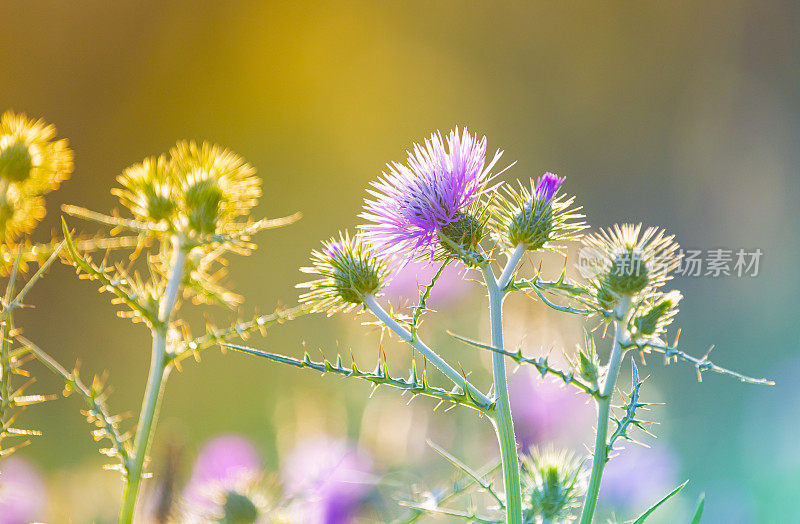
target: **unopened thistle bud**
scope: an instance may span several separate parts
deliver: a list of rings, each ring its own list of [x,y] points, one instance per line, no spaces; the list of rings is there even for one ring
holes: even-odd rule
[[[297,288],[305,288],[310,290],[300,296],[301,302],[311,305],[312,311],[332,313],[339,311],[347,311],[362,303],[364,295],[375,295],[383,288],[387,272],[387,261],[376,255],[372,247],[365,244],[360,236],[351,237],[345,232],[323,244],[323,250],[312,252],[312,266],[301,268],[302,272],[316,275],[322,278],[299,284]]]
[[[245,494],[239,493],[235,491],[230,491],[224,494],[225,499],[222,508],[223,512],[223,516],[220,522],[224,524],[251,524],[256,522],[259,517],[259,509],[256,503],[249,497]]]
[[[465,263],[472,264],[472,259],[468,254],[476,249],[483,236],[483,224],[480,219],[468,213],[464,213],[459,215],[456,220],[442,226],[439,230],[438,236],[440,245],[442,250],[449,255],[462,259]]]
[[[623,224],[584,237],[585,248],[581,250],[583,257],[589,256],[593,258],[588,264],[583,260],[581,268],[595,290],[596,306],[606,310],[611,309],[620,296],[648,295],[660,287],[670,278],[669,273],[679,264],[678,245],[673,240],[674,236],[667,236],[662,229],[649,228],[642,233],[640,225]]]
[[[543,451],[534,448],[529,457],[523,457],[523,466],[521,470],[523,489],[523,511],[526,522],[538,522],[537,517],[550,521],[561,521],[569,519],[573,510],[582,494],[583,488],[580,476],[580,464],[569,451],[556,451],[551,448]]]
[[[531,188],[520,185],[518,189],[504,188],[504,194],[495,202],[493,224],[496,231],[495,237],[508,247],[513,248],[522,244],[529,250],[549,249],[555,250],[557,246],[553,242],[561,242],[576,238],[585,225],[581,220],[582,215],[576,213],[580,208],[570,208],[575,198],[565,198],[556,196],[564,178],[548,172],[535,181],[531,180]]]
[[[580,376],[585,380],[591,384],[596,385],[599,377],[599,362],[593,337],[589,333],[585,331],[584,336],[585,341],[584,348],[578,347],[578,371]]]
[[[667,293],[657,293],[647,302],[641,314],[635,317],[633,323],[637,334],[643,336],[648,337],[655,336],[661,333],[672,321],[677,312],[677,307],[682,297],[680,292],[674,290]]]

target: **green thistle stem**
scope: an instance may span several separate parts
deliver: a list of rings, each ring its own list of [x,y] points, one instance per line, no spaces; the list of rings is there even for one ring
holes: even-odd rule
[[[158,324],[151,329],[153,338],[150,371],[139,419],[131,462],[127,466],[122,503],[118,523],[127,524],[132,522],[144,468],[144,463],[150,447],[155,428],[164,388],[169,369],[167,357],[167,336],[169,321],[175,307],[180,289],[185,265],[186,250],[180,239],[174,238],[172,242],[174,251],[173,261],[166,289],[159,306]]]
[[[373,295],[365,295],[363,299],[364,305],[385,325],[420,353],[458,386],[475,399],[479,403],[487,406],[491,404],[491,400],[473,385],[460,373],[451,366],[435,352],[421,341],[418,337],[412,336],[411,332],[397,322],[377,301]]]
[[[581,515],[580,524],[591,524],[597,502],[602,477],[605,465],[608,460],[609,447],[607,438],[610,407],[614,390],[624,353],[622,342],[625,337],[631,309],[631,297],[623,296],[616,310],[617,316],[613,344],[606,375],[600,396],[595,398],[598,410],[598,416],[595,446],[593,455],[591,476]]]
[[[518,453],[508,393],[505,359],[502,353],[492,353],[494,390],[496,396],[495,407],[490,416],[496,431],[500,447],[506,502],[506,524],[522,524],[521,486]],[[503,349],[502,303],[505,295],[503,288],[495,277],[488,262],[480,265],[488,289],[490,312],[492,346]],[[510,281],[521,257],[526,251],[518,246],[510,257],[501,275],[501,280]]]

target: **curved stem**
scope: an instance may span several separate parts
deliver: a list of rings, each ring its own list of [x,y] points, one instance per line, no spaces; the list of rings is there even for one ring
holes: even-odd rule
[[[363,298],[364,304],[379,320],[406,342],[418,351],[457,385],[463,389],[485,406],[491,405],[491,400],[473,385],[461,374],[417,337],[412,336],[411,332],[396,321],[377,301],[373,295],[365,295]]]
[[[598,415],[595,446],[593,455],[591,476],[580,519],[580,524],[591,524],[599,493],[600,485],[609,450],[607,436],[611,400],[624,353],[622,346],[622,342],[625,337],[630,313],[630,297],[622,297],[616,311],[618,318],[615,323],[615,330],[613,344],[605,379],[600,394],[596,399],[598,411]]]
[[[123,493],[122,504],[118,522],[126,524],[132,522],[144,468],[144,464],[153,437],[166,379],[169,370],[167,356],[167,335],[170,318],[174,310],[183,277],[186,255],[186,251],[180,239],[174,237],[172,263],[166,289],[159,306],[158,323],[152,330],[152,345],[150,371],[138,423],[131,460],[126,466],[127,471]]]
[[[496,431],[500,447],[506,502],[506,523],[511,524],[522,524],[521,486],[518,454],[508,393],[505,359],[504,355],[496,352],[492,354],[494,387],[496,397],[495,408],[491,418]],[[484,263],[481,267],[488,290],[490,312],[492,346],[503,349],[502,301],[505,295],[488,263]],[[519,245],[509,259],[500,279],[510,279],[525,249],[520,250]]]
[[[520,261],[527,249],[526,244],[521,243],[516,246],[514,250],[510,255],[506,265],[501,275],[497,280],[497,285],[500,290],[505,290],[505,289],[511,281],[515,273]]]

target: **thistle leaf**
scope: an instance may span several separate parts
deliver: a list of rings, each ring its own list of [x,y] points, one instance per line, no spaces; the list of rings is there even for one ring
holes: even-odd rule
[[[434,398],[457,405],[462,405],[483,412],[488,408],[475,402],[471,395],[465,394],[461,389],[456,387],[451,391],[425,384],[415,383],[407,379],[391,377],[383,360],[379,362],[374,371],[368,372],[360,369],[353,363],[352,367],[342,365],[339,359],[336,365],[326,360],[315,362],[306,354],[302,360],[278,354],[267,352],[244,346],[227,343],[222,343],[222,346],[277,362],[300,368],[312,369],[322,373],[331,373],[348,378],[357,378],[371,383],[376,386],[381,385],[387,385],[417,395],[422,395]]]

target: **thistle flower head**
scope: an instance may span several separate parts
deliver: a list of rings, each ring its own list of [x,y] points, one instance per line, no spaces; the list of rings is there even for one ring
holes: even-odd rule
[[[141,162],[125,169],[117,179],[123,188],[112,189],[112,194],[116,195],[125,206],[141,221],[159,223],[163,221],[170,222],[175,218],[177,207],[174,197],[174,187],[175,177],[171,166],[165,156],[149,157]]]
[[[324,311],[330,314],[340,311],[347,311],[362,303],[364,295],[374,295],[382,289],[388,272],[386,259],[375,254],[374,248],[364,243],[360,235],[352,236],[345,232],[323,244],[323,250],[312,252],[312,266],[301,268],[302,272],[318,276],[316,280],[299,284],[297,288],[304,288],[310,290],[300,295],[300,301],[310,305],[315,313]]]
[[[642,232],[642,225],[623,224],[586,236],[581,254],[580,269],[588,278],[595,291],[596,305],[604,309],[611,309],[619,296],[648,296],[659,288],[670,278],[669,274],[679,263],[678,244],[673,241],[674,236],[667,236],[663,230],[652,227]]]
[[[45,210],[41,195],[53,190],[72,173],[72,151],[68,149],[66,140],[54,140],[56,129],[40,120],[33,121],[24,115],[17,115],[9,111],[0,116],[0,241],[11,242],[33,229],[44,216]]]
[[[414,143],[413,152],[409,151],[406,165],[395,162],[387,165],[388,171],[367,190],[372,198],[365,200],[364,211],[360,217],[370,222],[361,226],[370,242],[380,251],[393,254],[404,253],[407,258],[427,253],[432,259],[437,249],[442,249],[444,255],[474,248],[482,235],[483,225],[476,208],[481,196],[496,188],[490,182],[495,178],[490,172],[503,153],[498,150],[490,162],[486,162],[486,137],[479,138],[464,129],[461,134],[457,128],[447,135],[446,141],[439,132],[435,133],[421,145]]]
[[[580,208],[573,208],[574,197],[556,196],[565,179],[547,171],[535,181],[532,178],[530,190],[521,184],[517,190],[506,186],[503,196],[496,200],[493,209],[493,223],[496,239],[508,247],[513,248],[521,244],[525,245],[528,250],[537,250],[541,249],[558,250],[557,243],[578,238],[579,232],[586,227],[582,219],[583,215],[576,213]]]
[[[673,320],[678,311],[678,305],[683,296],[679,291],[674,290],[666,293],[656,292],[641,303],[634,314],[633,321],[634,335],[643,338],[659,337]]]
[[[582,496],[583,488],[580,476],[581,466],[572,453],[564,450],[559,451],[549,448],[543,451],[533,447],[529,456],[523,456],[521,472],[523,487],[523,511],[526,522],[536,522],[538,517],[551,521],[565,522],[572,519],[571,511],[577,506],[578,499]]]
[[[72,151],[68,149],[66,140],[54,140],[56,128],[40,120],[32,120],[23,115],[18,115],[8,110],[0,118],[0,179],[6,183],[19,185],[21,191],[27,194],[42,194],[56,189],[61,182],[70,176],[72,169]]]
[[[252,443],[241,437],[234,435],[224,435],[216,438],[204,445],[194,466],[192,474],[183,496],[184,513],[182,522],[217,522],[229,524],[248,524],[267,521],[266,514],[268,509],[267,498],[261,488],[261,458]]]
[[[254,175],[255,170],[240,157],[228,150],[205,142],[199,145],[192,141],[182,141],[170,150],[171,164],[175,173],[177,200],[181,209],[181,219],[180,226],[201,234],[213,234],[222,229],[226,223],[246,214],[255,206],[260,195],[259,179]]]
[[[46,212],[43,197],[22,193],[16,185],[12,185],[5,190],[4,194],[0,193],[0,241],[12,241],[31,231],[44,217]]]

